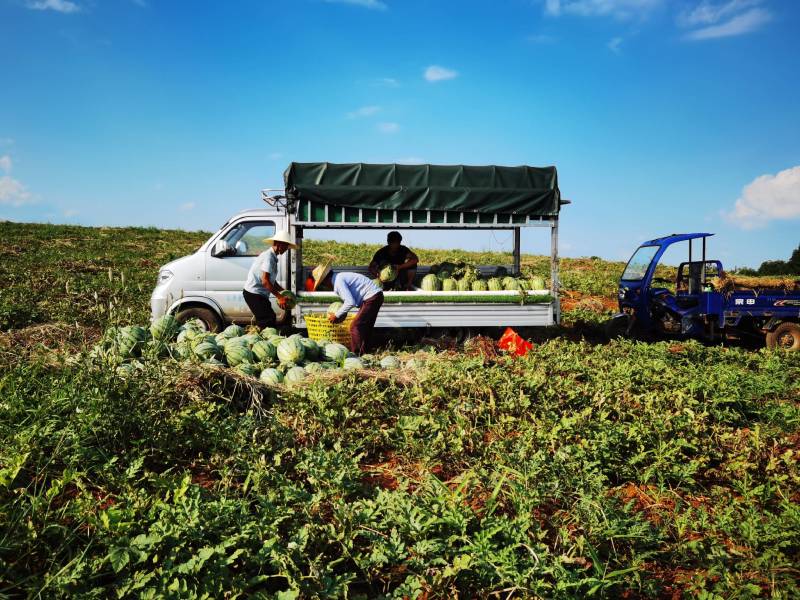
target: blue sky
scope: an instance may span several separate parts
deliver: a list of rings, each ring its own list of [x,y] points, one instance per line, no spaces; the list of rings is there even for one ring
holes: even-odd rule
[[[557,165],[563,195],[575,202],[562,211],[562,255],[623,259],[643,240],[676,231],[715,231],[712,253],[729,265],[755,265],[768,258],[787,258],[800,240],[800,3],[793,0],[299,0],[228,2],[157,0],[0,0],[0,44],[4,84],[0,99],[0,219],[95,225],[147,225],[214,230],[235,210],[258,205],[260,188],[281,186],[283,170],[290,160]],[[406,238],[411,245],[489,248],[508,247],[505,233],[473,235],[411,233]],[[523,235],[524,251],[546,252],[548,241],[540,230]]]

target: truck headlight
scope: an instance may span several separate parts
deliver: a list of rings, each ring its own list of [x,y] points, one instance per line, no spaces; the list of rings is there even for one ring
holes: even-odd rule
[[[158,274],[157,285],[162,285],[166,283],[171,280],[174,274],[170,270],[166,269],[161,269]]]

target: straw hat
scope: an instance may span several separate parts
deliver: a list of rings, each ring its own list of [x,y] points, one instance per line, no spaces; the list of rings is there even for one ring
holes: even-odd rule
[[[336,260],[334,256],[325,254],[323,262],[313,269],[311,274],[314,281],[314,291],[323,282],[332,269],[332,263]]]
[[[281,231],[275,233],[272,237],[266,238],[263,241],[267,243],[282,242],[287,244],[292,249],[297,249],[298,247],[294,240],[293,236],[287,231]]]

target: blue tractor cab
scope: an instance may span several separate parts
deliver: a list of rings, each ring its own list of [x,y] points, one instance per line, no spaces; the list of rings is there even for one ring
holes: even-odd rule
[[[717,289],[725,275],[721,261],[707,259],[707,240],[715,234],[709,233],[671,234],[642,243],[628,262],[619,282],[618,293],[620,311],[609,324],[609,334],[616,335],[662,336],[718,340],[728,336],[765,336],[768,344],[800,351],[800,283],[793,289]],[[688,241],[688,260],[680,263],[674,280],[657,276],[658,265],[670,246]]]

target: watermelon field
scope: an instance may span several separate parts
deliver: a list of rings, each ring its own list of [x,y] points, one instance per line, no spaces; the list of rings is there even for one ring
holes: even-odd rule
[[[595,258],[562,260],[564,325],[534,335],[532,351],[522,359],[504,355],[490,337],[421,339],[411,345],[389,342],[362,368],[319,371],[294,384],[263,381],[240,370],[221,368],[167,353],[141,353],[136,369],[122,370],[101,352],[112,328],[149,324],[149,297],[159,265],[198,248],[209,234],[136,228],[98,228],[0,223],[0,598],[704,598],[800,598],[800,355],[749,347],[604,339],[600,325],[614,307],[615,283],[624,265]],[[303,248],[306,263],[332,252],[340,264],[366,264],[376,246],[313,241]],[[509,264],[511,255],[418,249],[422,264],[459,260],[487,264]],[[523,269],[546,276],[550,258],[523,255]]]

